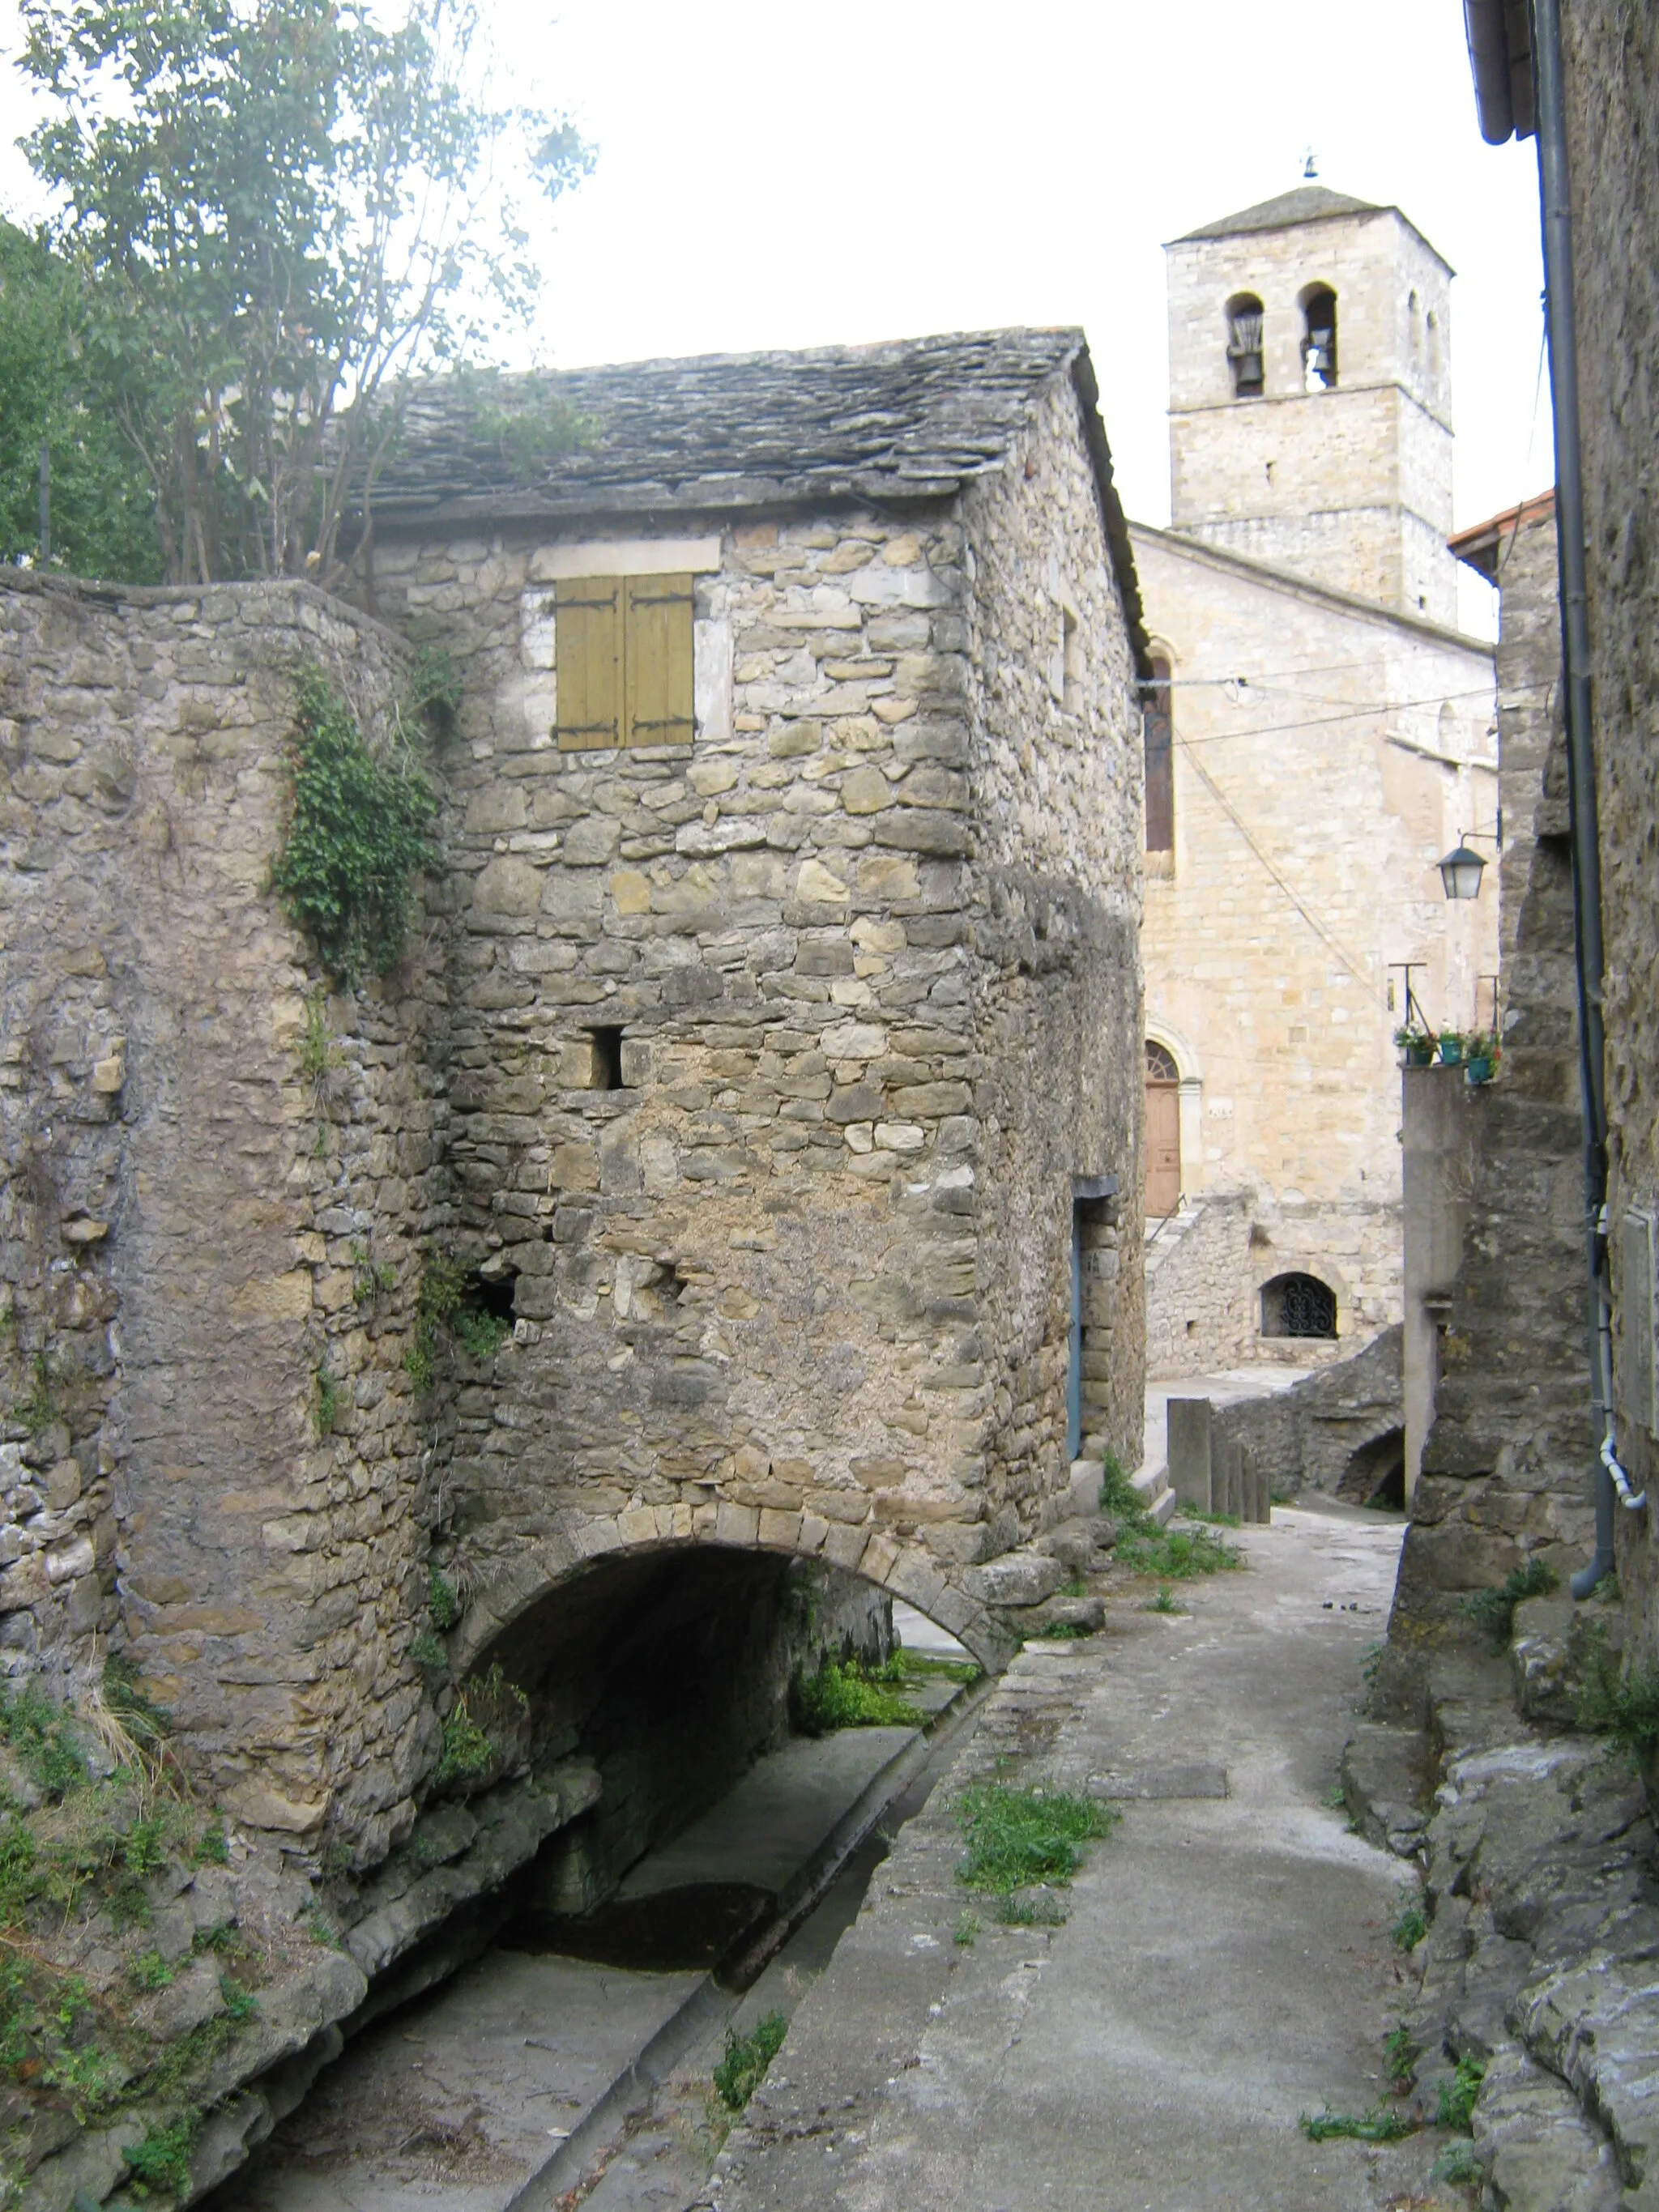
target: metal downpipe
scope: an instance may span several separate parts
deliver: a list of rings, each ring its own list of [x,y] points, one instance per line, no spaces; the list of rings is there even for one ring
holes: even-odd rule
[[[1613,1568],[1615,1481],[1606,1218],[1607,1164],[1602,987],[1604,965],[1596,788],[1591,725],[1591,693],[1571,229],[1559,0],[1533,0],[1533,35],[1542,240],[1557,476],[1557,518],[1583,1119],[1589,1346],[1593,1411],[1600,1434],[1595,1481],[1596,1540],[1594,1559],[1571,1580],[1574,1597],[1586,1597]]]

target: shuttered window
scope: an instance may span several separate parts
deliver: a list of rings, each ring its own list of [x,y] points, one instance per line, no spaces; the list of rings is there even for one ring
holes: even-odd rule
[[[592,578],[559,582],[556,599],[556,738],[561,750],[690,743],[694,736],[692,577],[688,574]]]

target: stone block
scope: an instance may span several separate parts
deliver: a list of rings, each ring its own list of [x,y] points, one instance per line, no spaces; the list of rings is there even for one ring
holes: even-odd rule
[[[1020,1552],[1006,1555],[963,1571],[963,1585],[980,1603],[997,1607],[1019,1607],[1036,1605],[1051,1596],[1066,1577],[1066,1570],[1058,1560],[1034,1553]]]
[[[1169,1483],[1180,1504],[1200,1512],[1216,1510],[1212,1451],[1212,1405],[1206,1398],[1170,1398],[1166,1407],[1166,1427]]]

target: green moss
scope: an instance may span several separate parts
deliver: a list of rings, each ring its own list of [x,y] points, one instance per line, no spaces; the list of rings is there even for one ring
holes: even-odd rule
[[[311,936],[331,975],[352,982],[368,967],[385,973],[404,950],[412,880],[437,860],[428,833],[436,811],[436,799],[426,780],[407,758],[382,761],[371,752],[349,711],[315,668],[301,678],[290,759],[291,802],[281,848],[272,861],[270,884],[291,923]]]
[[[416,1665],[428,1670],[441,1670],[447,1666],[447,1655],[446,1648],[436,1634],[428,1630],[417,1634],[410,1648],[410,1656]]]

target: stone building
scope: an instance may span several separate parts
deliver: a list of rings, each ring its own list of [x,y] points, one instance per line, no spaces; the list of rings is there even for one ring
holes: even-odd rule
[[[1414,1002],[1436,1026],[1491,1028],[1498,950],[1496,883],[1474,904],[1448,905],[1435,863],[1463,836],[1497,836],[1498,802],[1491,648],[1455,629],[1448,268],[1401,213],[1310,186],[1204,227],[1170,246],[1171,526],[1133,526],[1156,682],[1148,695],[1146,897],[1148,1215],[1163,1222],[1148,1249],[1148,1358],[1154,1373],[1197,1372],[1249,1358],[1331,1358],[1402,1316],[1396,1027],[1406,1020],[1407,963]]]
[[[1080,1448],[1138,1457],[1142,1324],[1139,1254],[1139,617],[1134,577],[1080,333],[1018,332],[854,350],[648,364],[560,380],[589,433],[527,486],[455,406],[416,417],[405,458],[378,494],[366,591],[404,632],[451,653],[465,702],[449,775],[453,1158],[459,1248],[516,1319],[516,1345],[459,1409],[449,1461],[455,1551],[476,1593],[465,1636],[483,1639],[592,1558],[714,1537],[823,1558],[878,1580],[972,1638],[974,1602],[958,1577],[1055,1512]]]
[[[317,1863],[371,1869],[410,1835],[457,1694],[497,1697],[495,1759],[464,1791],[514,1790],[511,1850],[493,1814],[437,1886],[451,1904],[578,1819],[588,1841],[559,1894],[585,1896],[785,1727],[789,1671],[814,1650],[880,1638],[887,1600],[903,1595],[994,1661],[1009,1643],[998,1604],[1053,1589],[1060,1568],[1031,1558],[1018,1594],[994,1563],[1070,1510],[1079,1451],[1137,1456],[1141,1403],[1139,613],[1134,574],[1081,334],[1018,331],[846,352],[648,365],[568,380],[581,441],[527,482],[457,387],[423,410],[362,545],[363,613],[301,585],[112,592],[15,578],[0,588],[0,1650],[63,1687],[111,1641],[136,1659],[199,1778],[230,1814]],[[403,961],[382,982],[335,989],[271,896],[301,672],[318,667],[381,750],[415,744],[440,794],[442,858]],[[411,645],[441,647],[459,685],[453,721],[422,738],[409,710]],[[374,1974],[422,1931],[407,1906],[359,1948]],[[442,1261],[470,1326],[433,1334],[429,1288]]]

